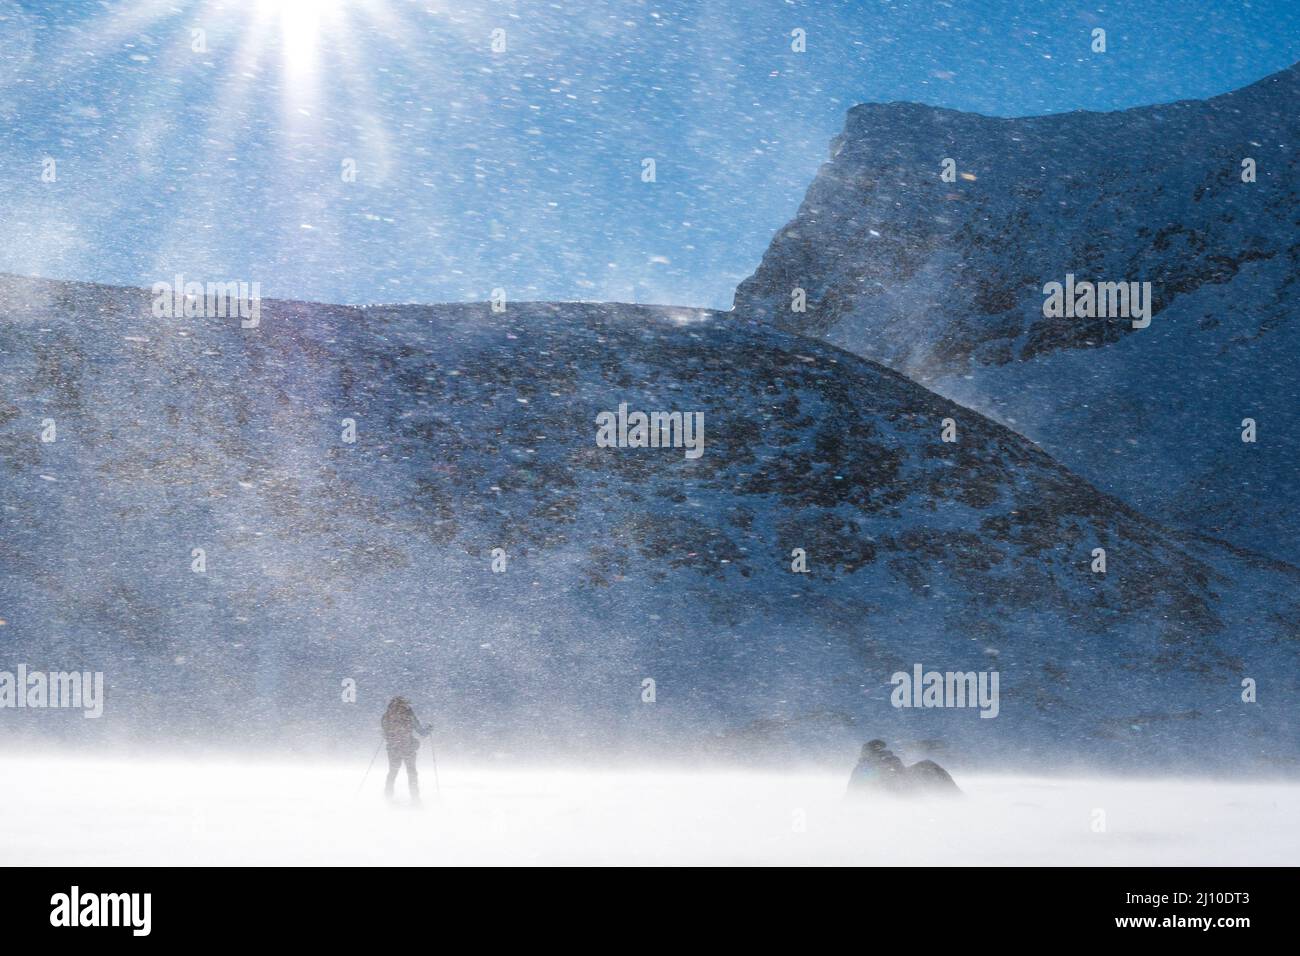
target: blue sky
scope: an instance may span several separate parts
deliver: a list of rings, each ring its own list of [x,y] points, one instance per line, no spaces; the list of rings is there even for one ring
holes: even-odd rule
[[[1287,0],[1218,3],[1127,0],[1111,5],[963,0],[959,2],[507,2],[375,0],[141,0],[114,2],[0,0],[0,271],[146,286],[180,272],[190,279],[260,281],[263,295],[349,303],[481,300],[503,287],[510,299],[590,299],[728,307],[733,287],[756,266],[772,233],[791,217],[852,104],[907,99],[998,116],[1109,109],[1211,95],[1243,86],[1300,59],[1300,4]],[[1108,53],[1089,51],[1092,28],[1107,29]],[[807,52],[790,49],[796,27],[807,31]],[[644,158],[655,159],[656,182],[641,181]],[[55,159],[56,181],[42,181],[45,159]],[[505,30],[503,52],[491,50],[494,30]],[[344,160],[355,161],[355,182],[342,178]],[[206,51],[191,49],[201,28]]]

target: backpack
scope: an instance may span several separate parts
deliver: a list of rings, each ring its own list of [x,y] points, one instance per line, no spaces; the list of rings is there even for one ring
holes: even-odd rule
[[[400,706],[396,707],[390,706],[385,712],[381,720],[381,726],[385,737],[391,740],[410,738],[414,733],[414,712],[409,706],[404,707]]]

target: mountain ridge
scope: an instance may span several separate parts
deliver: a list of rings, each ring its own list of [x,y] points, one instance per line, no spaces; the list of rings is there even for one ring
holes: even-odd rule
[[[733,310],[832,342],[899,370],[915,380],[1026,435],[1090,481],[1171,525],[1194,528],[1295,563],[1300,545],[1274,532],[1300,518],[1300,493],[1292,464],[1300,450],[1295,421],[1296,385],[1285,358],[1299,347],[1295,299],[1300,268],[1300,171],[1294,147],[1300,126],[1290,105],[1300,93],[1299,64],[1243,88],[1204,101],[1190,100],[1111,113],[1072,112],[1025,118],[993,118],[912,104],[854,106],[794,219],[775,235],[757,271],[738,286]],[[1043,315],[1044,286],[1067,278],[1152,283],[1152,325],[1142,330],[1104,316],[1076,319]],[[1238,439],[1247,417],[1268,437],[1248,446]],[[1245,158],[1256,162],[1256,182],[1241,182]],[[796,288],[806,294],[806,312],[790,309]],[[950,183],[940,177],[946,158],[960,174]]]
[[[709,746],[728,752],[756,746],[842,747],[866,733],[944,741],[953,754],[1035,760],[1104,756],[1115,760],[1284,765],[1300,748],[1284,708],[1240,703],[1240,678],[1262,674],[1275,701],[1295,700],[1297,570],[1176,534],[1078,478],[1029,441],[868,360],[753,320],[686,309],[595,305],[337,307],[265,301],[257,330],[226,320],[153,318],[147,291],[13,280],[0,284],[0,529],[0,594],[7,651],[36,666],[106,669],[113,732],[160,726],[173,734],[370,734],[374,728],[339,698],[339,681],[352,678],[367,701],[422,687],[450,736],[485,751],[523,740],[539,748]],[[889,705],[889,675],[915,666],[1001,672],[1001,715],[992,721],[963,710],[897,710]],[[674,450],[597,448],[594,416],[623,402],[636,409],[703,410],[707,450],[697,462]],[[1107,574],[1088,570],[1095,546],[1108,549]],[[791,572],[792,549],[806,549],[810,574]],[[59,424],[57,442],[36,440],[46,418]],[[191,571],[192,548],[206,548],[207,571]],[[959,441],[941,441],[944,418],[955,420]],[[340,440],[343,419],[356,423],[356,444]],[[492,573],[493,548],[505,550],[507,571]],[[655,704],[642,700],[646,678],[658,689]],[[79,718],[68,733],[101,734]]]

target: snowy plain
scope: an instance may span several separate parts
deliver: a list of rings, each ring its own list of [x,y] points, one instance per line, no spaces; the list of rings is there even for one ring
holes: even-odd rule
[[[469,764],[444,758],[440,770],[441,800],[426,755],[421,777],[426,799],[418,810],[407,803],[404,777],[399,777],[396,802],[384,802],[382,754],[359,793],[367,755],[350,760],[252,757],[153,758],[0,752],[0,865],[472,865],[485,864],[1095,865],[1294,865],[1300,861],[1300,784],[1293,782],[1227,782],[1202,778],[1137,780],[1097,776],[1040,777],[954,774],[966,793],[958,800],[845,802],[846,767],[775,770]],[[1105,830],[1096,831],[1097,811],[1104,811]]]

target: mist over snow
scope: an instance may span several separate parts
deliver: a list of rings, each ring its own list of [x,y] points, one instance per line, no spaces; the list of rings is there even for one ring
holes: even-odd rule
[[[1289,865],[1300,852],[1294,821],[1300,810],[1300,786],[1293,783],[1169,780],[1068,775],[1052,777],[979,775],[959,778],[966,794],[958,799],[845,801],[842,768],[801,766],[766,770],[635,765],[608,767],[505,761],[465,764],[443,759],[441,800],[434,796],[430,770],[424,770],[425,806],[385,805],[371,774],[369,789],[358,795],[365,757],[359,751],[351,762],[218,758],[204,760],[0,755],[0,861],[7,865],[622,865]]]

